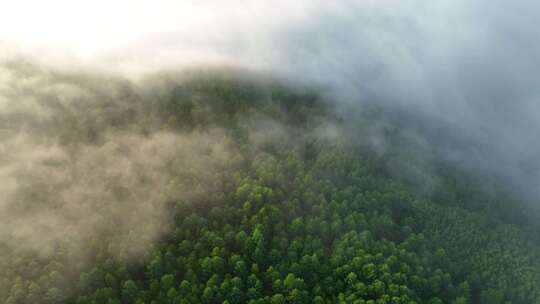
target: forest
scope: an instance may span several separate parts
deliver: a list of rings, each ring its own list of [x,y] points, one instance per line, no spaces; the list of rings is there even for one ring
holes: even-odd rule
[[[89,304],[193,304],[197,303],[250,304],[304,303],[405,304],[419,303],[540,304],[540,245],[538,211],[495,176],[447,160],[406,120],[390,119],[384,110],[368,103],[353,115],[319,88],[295,85],[269,77],[232,71],[194,72],[183,75],[161,74],[144,80],[143,84],[91,75],[52,73],[25,66],[11,69],[16,89],[10,96],[31,101],[31,105],[14,104],[11,111],[0,111],[0,131],[8,135],[0,161],[17,165],[16,185],[8,190],[2,208],[0,240],[0,302],[8,304],[36,303]],[[33,148],[33,155],[21,154],[22,146]],[[30,113],[24,107],[38,110]]]

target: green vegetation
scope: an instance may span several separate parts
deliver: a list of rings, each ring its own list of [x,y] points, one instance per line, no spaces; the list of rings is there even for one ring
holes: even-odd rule
[[[527,206],[512,202],[503,193],[484,190],[485,183],[496,183],[460,171],[440,161],[430,161],[430,170],[425,167],[425,159],[436,159],[435,154],[422,156],[423,162],[415,160],[419,156],[406,151],[405,132],[391,126],[384,127],[388,149],[376,151],[341,132],[345,123],[352,123],[361,128],[377,120],[377,115],[363,115],[355,122],[344,122],[315,93],[268,82],[263,83],[226,77],[195,78],[174,86],[158,106],[163,128],[181,133],[222,127],[238,152],[238,161],[227,163],[212,187],[199,180],[190,181],[190,187],[203,187],[204,197],[170,202],[168,206],[172,224],[166,233],[140,257],[131,259],[110,255],[112,244],[119,252],[129,252],[129,243],[112,243],[105,237],[94,238],[85,249],[91,252],[89,263],[75,267],[66,248],[58,247],[53,258],[44,259],[31,253],[0,261],[0,299],[6,303],[230,303],[364,303],[368,304],[397,303],[540,303],[540,243],[528,232],[536,226],[526,215]],[[413,178],[405,171],[395,172],[397,162],[422,171],[422,178]],[[420,187],[429,181],[429,190]]]

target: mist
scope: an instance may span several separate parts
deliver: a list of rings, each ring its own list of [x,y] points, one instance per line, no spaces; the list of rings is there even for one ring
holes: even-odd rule
[[[318,1],[182,1],[93,1],[86,4],[63,0],[43,1],[26,0],[9,3],[0,14],[0,257],[33,254],[44,260],[67,250],[66,264],[77,274],[92,258],[87,246],[106,239],[109,255],[124,260],[141,258],[170,228],[171,220],[170,202],[202,202],[219,188],[239,162],[237,148],[222,128],[174,131],[158,108],[172,87],[161,76],[191,69],[236,68],[273,76],[293,85],[315,87],[332,102],[335,110],[343,116],[349,139],[365,142],[379,154],[388,148],[383,135],[384,121],[361,129],[355,122],[371,105],[384,110],[389,119],[408,129],[406,137],[418,144],[417,157],[422,158],[424,149],[433,149],[445,160],[474,172],[497,176],[534,207],[540,200],[540,86],[536,83],[540,76],[540,2],[442,0],[438,1],[347,0],[338,2]],[[270,141],[293,140],[289,128],[260,116],[248,122],[255,129],[248,137],[252,144],[263,146]],[[318,130],[323,136],[338,136],[332,126]],[[409,169],[422,176],[429,166]],[[409,164],[394,167],[401,172]]]

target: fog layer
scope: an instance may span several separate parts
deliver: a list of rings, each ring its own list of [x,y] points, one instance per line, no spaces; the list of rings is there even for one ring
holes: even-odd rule
[[[320,1],[229,1],[225,2],[205,1],[95,1],[85,4],[62,0],[42,1],[27,0],[10,3],[0,14],[0,52],[6,59],[25,58],[58,68],[70,70],[84,67],[137,79],[148,72],[202,64],[235,65],[268,72],[299,81],[321,85],[345,103],[362,106],[369,101],[403,114],[428,135],[445,156],[460,163],[500,175],[532,200],[537,200],[540,162],[537,157],[540,151],[537,135],[540,131],[540,89],[536,83],[540,73],[540,35],[537,29],[540,16],[540,4],[530,0],[516,2],[505,0],[494,3],[486,0],[396,1],[348,0],[336,2]]]

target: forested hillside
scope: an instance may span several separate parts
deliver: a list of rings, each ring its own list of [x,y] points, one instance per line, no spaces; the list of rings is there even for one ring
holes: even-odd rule
[[[367,303],[452,303],[457,304],[540,303],[540,244],[535,210],[512,195],[497,179],[442,160],[425,139],[420,146],[413,139],[423,136],[404,122],[391,124],[380,109],[366,107],[351,119],[336,106],[337,101],[322,97],[317,90],[287,86],[276,80],[227,72],[193,74],[184,77],[162,76],[150,79],[143,89],[128,82],[61,75],[49,75],[19,70],[35,83],[57,83],[56,89],[29,92],[21,87],[19,93],[53,113],[46,117],[24,117],[22,110],[3,114],[0,128],[21,133],[42,131],[44,137],[54,137],[54,145],[44,140],[39,143],[65,152],[61,162],[48,154],[37,161],[47,177],[21,175],[21,187],[4,210],[23,219],[19,224],[35,223],[27,230],[0,232],[0,303],[110,303]],[[50,213],[56,225],[43,224],[35,213]],[[68,178],[55,181],[55,170],[68,170]],[[46,229],[39,240],[26,235]],[[136,172],[126,178],[125,172]]]

